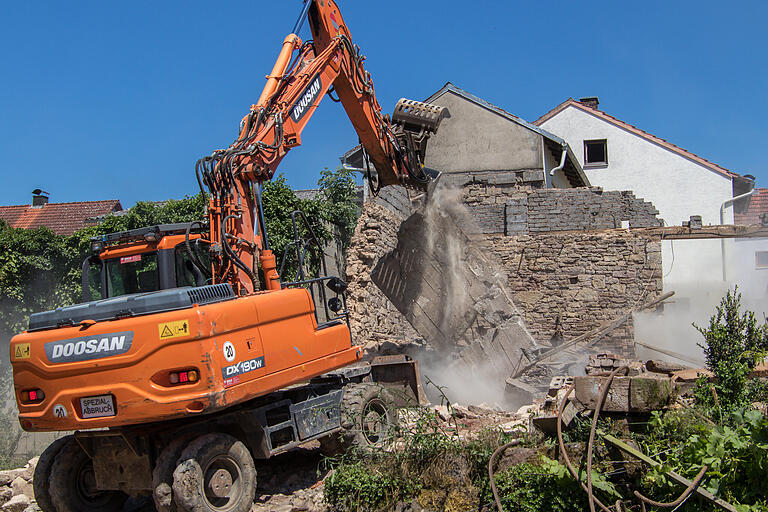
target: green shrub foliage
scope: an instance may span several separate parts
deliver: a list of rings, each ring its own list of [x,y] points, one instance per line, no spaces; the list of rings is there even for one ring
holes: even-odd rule
[[[728,291],[706,327],[694,326],[704,337],[704,342],[698,345],[704,349],[707,367],[714,375],[714,394],[706,379],[699,379],[696,395],[700,404],[708,407],[719,406],[719,415],[727,419],[731,411],[748,406],[751,397],[749,390],[759,388],[747,385],[747,377],[759,361],[764,358],[768,347],[768,324],[759,325],[754,313],[750,311],[741,312],[741,295],[737,289]]]

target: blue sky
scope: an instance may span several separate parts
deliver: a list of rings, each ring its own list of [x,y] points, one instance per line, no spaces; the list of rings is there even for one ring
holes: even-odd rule
[[[1,204],[27,204],[33,188],[48,190],[54,202],[118,198],[126,208],[139,200],[161,200],[195,193],[194,163],[198,158],[232,142],[240,119],[259,95],[282,41],[299,15],[301,0],[202,2],[11,2],[2,0],[0,100]],[[763,155],[768,133],[768,72],[765,67],[767,3],[755,1],[574,2],[420,1],[391,0],[386,2],[337,0],[354,39],[364,52],[383,109],[389,112],[400,97],[423,100],[448,81],[531,122],[568,97],[599,96],[602,110],[734,171],[758,176],[758,186],[768,187],[768,169]],[[293,187],[312,188],[324,167],[337,167],[339,156],[358,141],[341,107],[326,99],[303,134],[304,145],[290,152],[281,167]]]

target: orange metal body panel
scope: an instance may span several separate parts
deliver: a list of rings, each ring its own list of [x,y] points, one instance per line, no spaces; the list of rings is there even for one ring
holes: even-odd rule
[[[96,323],[88,327],[69,327],[19,334],[11,340],[11,359],[14,375],[15,390],[23,428],[30,431],[76,430],[146,423],[214,412],[344,366],[361,359],[361,348],[352,346],[348,327],[344,322],[318,330],[311,296],[304,288],[259,293],[223,302],[174,311]],[[121,355],[75,362],[51,363],[46,355],[44,344],[54,341],[88,337],[98,340],[103,336],[121,332],[133,332],[133,339],[129,350]],[[79,399],[108,394],[114,397],[116,415],[104,418],[83,418]],[[195,368],[201,376],[197,382],[172,386],[168,379],[168,372]],[[163,340],[160,335],[164,323],[187,321],[189,328],[186,334]],[[250,365],[251,370],[225,381],[225,368],[264,357],[263,365]],[[46,397],[40,404],[22,403],[21,392],[30,389],[42,389]],[[18,358],[15,347],[28,343],[31,349]],[[229,360],[225,357],[224,346],[228,341],[235,349]],[[61,407],[67,412],[62,418]]]
[[[185,242],[185,235],[168,235],[155,242],[135,242],[122,244],[106,247],[99,255],[100,260],[105,260],[118,257],[131,256],[159,250],[170,249],[174,249],[180,244]],[[200,238],[200,234],[190,234],[190,241]]]

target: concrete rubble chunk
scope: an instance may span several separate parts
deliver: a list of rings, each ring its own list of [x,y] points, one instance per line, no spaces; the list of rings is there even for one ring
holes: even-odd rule
[[[546,433],[553,434],[556,432],[557,424],[557,407],[553,411],[547,412],[532,418],[532,422],[533,426]],[[563,410],[563,413],[561,417],[561,425],[564,430],[570,425],[577,415],[579,411],[577,406],[575,406],[573,402],[569,400]]]
[[[8,487],[4,487],[0,488],[0,506],[4,504],[10,500],[13,496],[13,490]]]
[[[433,407],[433,409],[439,418],[443,421],[449,421],[452,417],[450,412],[447,406],[443,405],[437,405]]]
[[[17,469],[5,470],[0,471],[0,486],[5,486],[10,484],[16,478],[24,473],[24,468]]]
[[[671,379],[660,374],[646,373],[647,374],[629,377],[625,376],[614,377],[612,384],[602,408],[606,412],[648,412],[661,409],[670,403],[674,395],[674,387]],[[594,410],[597,406],[600,394],[607,381],[607,376],[578,376],[574,378],[574,386],[575,400],[587,409]]]
[[[666,374],[670,375],[676,372],[688,369],[688,367],[684,365],[660,360],[648,360],[646,363],[646,367],[649,372]]]
[[[456,417],[464,419],[477,419],[478,415],[474,413],[468,408],[458,404],[454,404],[452,407],[454,413]]]
[[[31,482],[26,480],[22,476],[18,476],[11,484],[12,491],[14,496],[20,495],[24,495],[33,496],[34,494],[33,488]]]
[[[30,498],[26,495],[21,494],[13,497],[6,503],[2,507],[2,512],[23,512],[30,506],[31,502]]]

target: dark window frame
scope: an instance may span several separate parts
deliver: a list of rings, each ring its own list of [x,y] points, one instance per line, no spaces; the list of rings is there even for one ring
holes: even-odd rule
[[[588,140],[584,140],[584,167],[603,167],[608,165],[607,139],[592,139]],[[600,161],[590,162],[588,158],[589,153],[588,150],[588,146],[591,144],[598,144],[598,143],[603,145],[604,161]]]

